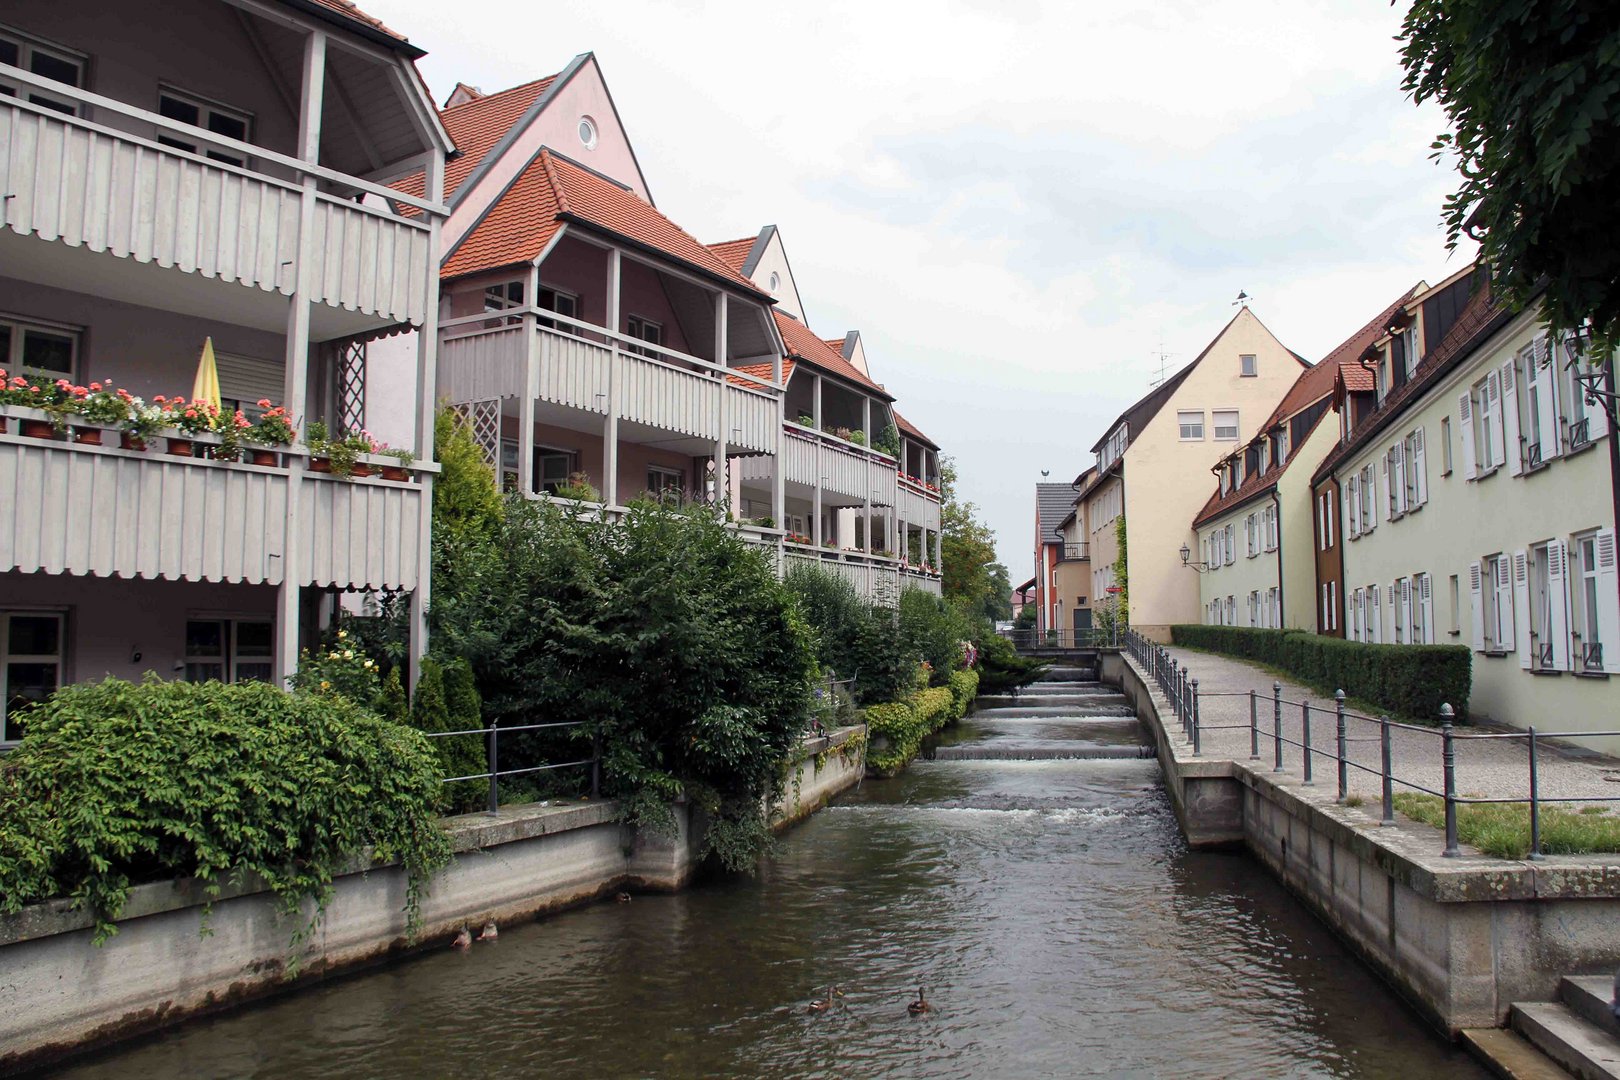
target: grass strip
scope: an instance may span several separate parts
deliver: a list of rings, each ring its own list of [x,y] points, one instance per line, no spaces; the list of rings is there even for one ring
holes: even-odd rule
[[[1543,854],[1587,854],[1620,852],[1620,818],[1606,813],[1603,807],[1591,805],[1577,809],[1568,805],[1543,805],[1540,810],[1541,841]],[[1530,852],[1530,816],[1528,804],[1459,804],[1457,808],[1458,839],[1491,856],[1514,859],[1524,858]],[[1394,796],[1395,807],[1409,818],[1439,828],[1444,828],[1444,801],[1436,796],[1405,791]]]

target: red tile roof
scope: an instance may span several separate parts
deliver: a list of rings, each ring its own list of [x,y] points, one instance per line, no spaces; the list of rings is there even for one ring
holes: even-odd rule
[[[898,410],[892,410],[896,425],[901,432],[926,445],[936,450],[941,449],[938,445],[919,429],[912,424],[901,415]]]
[[[764,363],[760,364],[738,365],[734,370],[753,376],[768,383],[772,380],[773,368],[773,363]],[[785,386],[795,366],[794,360],[789,357],[784,357],[782,364],[782,382]],[[728,380],[739,385],[754,385],[747,380],[740,379],[733,376],[727,376]]]
[[[696,239],[628,189],[543,147],[475,228],[449,256],[441,275],[446,279],[535,260],[565,221],[582,224],[660,253],[695,270],[762,297],[764,293],[730,267]],[[466,105],[472,109],[490,99]]]
[[[721,242],[708,245],[711,251],[735,271],[740,274],[748,256],[756,242],[756,236],[742,239]]]
[[[449,200],[478,166],[537,99],[548,90],[559,76],[553,75],[440,110],[440,118],[459,154],[445,165],[445,199]],[[390,186],[407,194],[422,197],[425,190],[425,177],[421,172],[397,180]],[[419,211],[406,207],[405,213],[414,217]]]
[[[1288,468],[1298,459],[1298,451],[1326,416],[1326,411],[1312,423],[1310,430],[1299,439],[1297,445],[1291,445],[1289,457],[1281,462],[1273,462],[1264,472],[1247,476],[1243,482],[1223,496],[1218,487],[1192,521],[1195,529],[1210,520],[1269,491],[1277,482]]]
[[[846,338],[839,338],[837,339],[822,339],[825,343],[835,351],[842,355]]]
[[[1339,375],[1348,391],[1363,391],[1370,392],[1376,390],[1376,377],[1374,372],[1363,367],[1358,362],[1340,366]]]
[[[1481,273],[1478,280],[1486,283],[1471,294],[1464,308],[1438,345],[1426,354],[1408,381],[1391,392],[1374,412],[1360,421],[1349,440],[1340,442],[1324,459],[1313,476],[1313,483],[1320,482],[1346,457],[1370,441],[1406,408],[1461,362],[1511,318],[1511,311],[1500,305],[1488,285],[1488,275]],[[1347,373],[1355,369],[1347,367],[1342,369]]]
[[[884,388],[859,371],[804,324],[780,311],[774,311],[776,320],[789,354],[822,370],[854,383],[891,402],[893,398]]]
[[[362,11],[349,0],[307,0],[310,4],[364,25],[402,42],[407,40],[405,36],[391,29],[374,17]]]

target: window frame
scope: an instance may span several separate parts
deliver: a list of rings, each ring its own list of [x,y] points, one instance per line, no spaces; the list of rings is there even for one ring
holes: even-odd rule
[[[9,672],[13,664],[54,664],[56,669],[55,685],[58,690],[67,682],[68,626],[67,611],[63,609],[0,608],[0,746],[9,747],[17,744],[21,738],[11,738],[6,719],[10,701]],[[42,653],[12,654],[11,649],[12,618],[52,618],[56,624],[56,651],[50,654]]]
[[[1258,371],[1257,354],[1240,354],[1240,377],[1247,378],[1257,377]]]
[[[646,467],[646,493],[660,499],[673,487],[678,501],[684,501],[686,497],[686,474],[679,469],[655,463],[649,463]],[[661,478],[656,484],[654,477]],[[673,485],[667,482],[674,480]]]
[[[16,46],[18,54],[16,67],[47,79],[52,78],[35,71],[31,59],[33,54],[42,53],[59,61],[77,66],[79,82],[61,84],[83,91],[88,91],[90,68],[89,55],[15,28],[8,24],[0,23],[0,38]],[[85,118],[87,108],[82,102],[28,85],[13,82],[0,75],[0,95],[27,102],[65,115]]]
[[[0,355],[0,367],[12,375],[30,375],[47,378],[65,378],[71,381],[77,381],[81,361],[83,328],[49,320],[37,319],[0,311],[0,326],[10,331],[5,355]],[[28,332],[36,332],[68,339],[71,353],[69,370],[64,371],[32,367],[23,362],[24,347]]]
[[[1206,438],[1205,412],[1201,410],[1177,410],[1177,418],[1179,442],[1203,442]],[[1187,434],[1190,425],[1186,418],[1196,416],[1196,434]]]
[[[189,682],[209,681],[194,679],[190,670],[193,665],[218,666],[220,673],[218,681],[227,684],[249,681],[270,682],[274,681],[274,617],[267,615],[238,615],[188,614],[185,627],[186,650],[183,656],[183,680]],[[221,650],[218,656],[190,651],[191,627],[195,625],[211,624],[221,628]],[[271,649],[269,655],[249,654],[244,656],[240,642],[241,628],[245,624],[264,625],[270,629]],[[266,679],[242,675],[241,669],[248,666],[261,666],[268,669]]]
[[[1240,410],[1235,408],[1228,409],[1215,409],[1211,410],[1210,428],[1212,441],[1238,442],[1240,438],[1241,428],[1241,421]],[[1231,435],[1220,435],[1222,428],[1217,419],[1223,415],[1229,415],[1233,418],[1230,427]]]
[[[253,112],[161,81],[157,88],[155,112],[171,123],[193,127],[204,135],[252,143],[255,118]],[[214,148],[204,139],[192,145],[161,129],[155,135],[156,141],[165,146],[198,155],[214,161],[245,169],[253,168],[253,158]],[[194,124],[163,114],[164,97],[198,110],[198,122]],[[243,133],[239,138],[213,129],[208,122],[214,114],[242,123]]]

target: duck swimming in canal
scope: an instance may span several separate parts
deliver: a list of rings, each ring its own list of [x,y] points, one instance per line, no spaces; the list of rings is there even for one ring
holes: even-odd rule
[[[819,1013],[830,1011],[837,1002],[837,999],[843,997],[843,993],[836,985],[828,985],[825,996],[811,1001],[808,1006],[808,1011],[812,1013]]]
[[[916,1000],[908,1003],[907,1010],[910,1015],[915,1016],[927,1014],[933,1011],[933,1006],[925,999],[923,987],[919,986]]]
[[[473,941],[472,936],[468,927],[464,925],[460,929],[453,941],[452,946],[457,949],[462,950],[469,948]]]

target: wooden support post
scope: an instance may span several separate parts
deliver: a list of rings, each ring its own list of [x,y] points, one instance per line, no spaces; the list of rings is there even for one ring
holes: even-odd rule
[[[610,506],[619,506],[618,475],[618,419],[622,358],[621,346],[617,336],[609,336],[610,357],[609,364],[609,390],[607,400],[607,415],[604,425],[603,478],[603,501]],[[606,322],[613,335],[622,333],[621,301],[622,279],[622,260],[619,248],[611,248],[608,255],[608,282]]]

